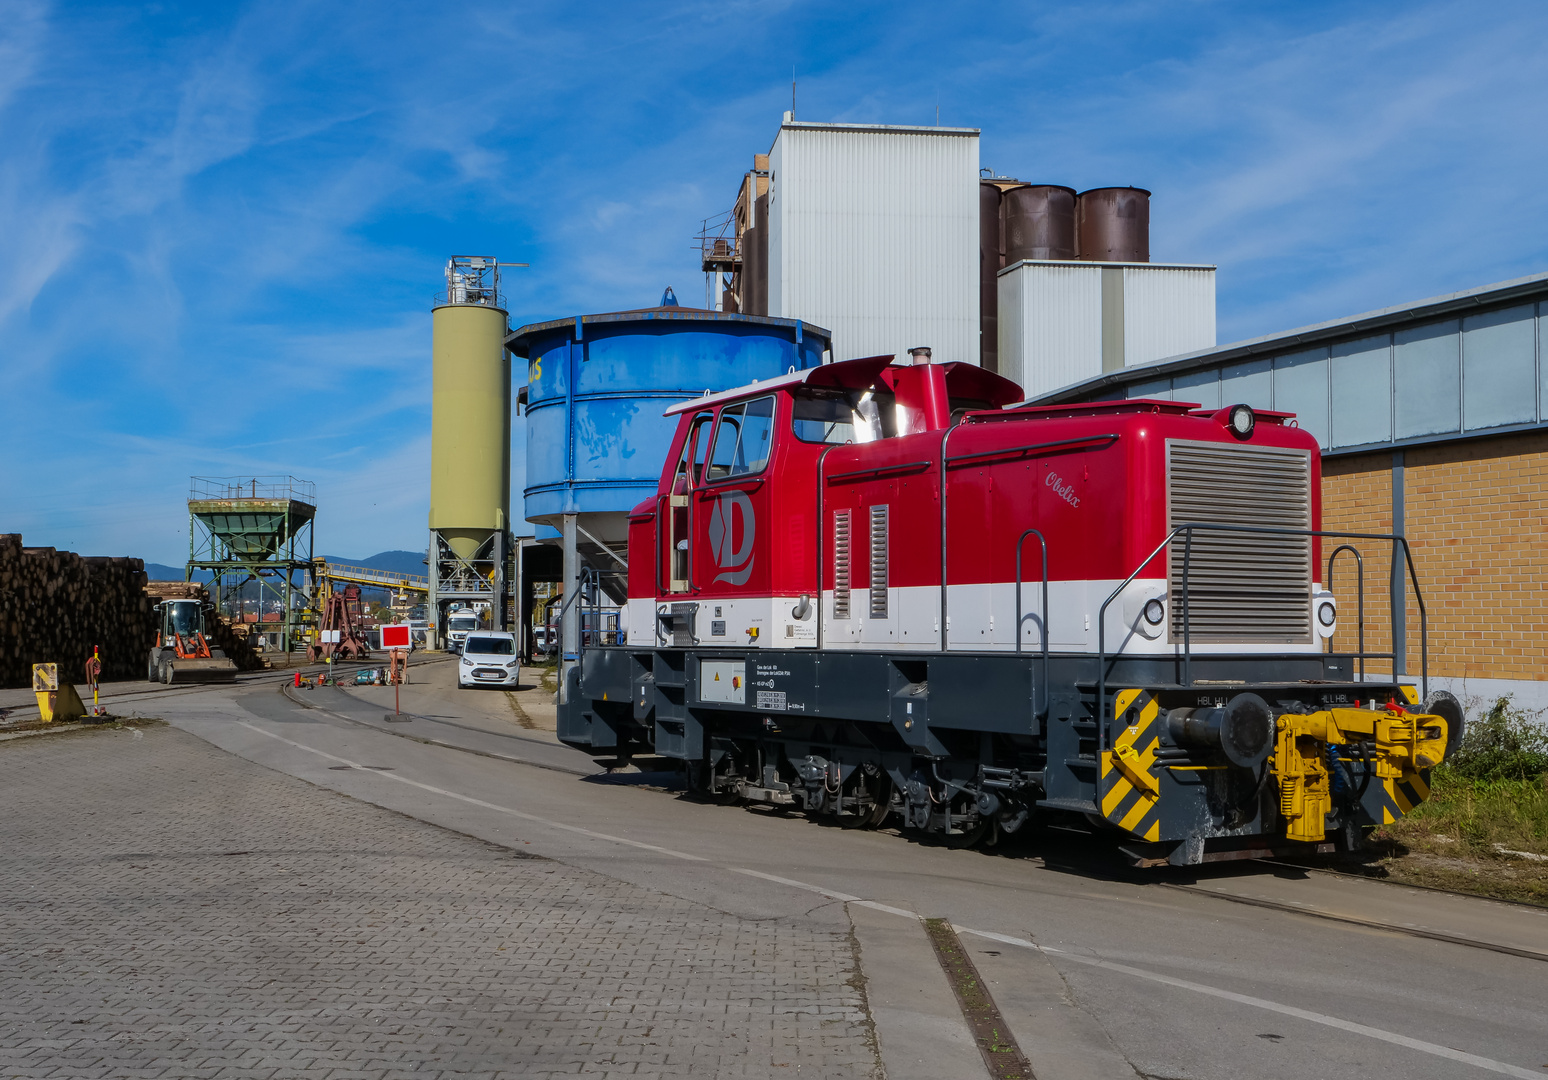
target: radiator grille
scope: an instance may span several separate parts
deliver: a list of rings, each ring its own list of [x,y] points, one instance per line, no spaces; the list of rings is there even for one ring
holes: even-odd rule
[[[850,605],[851,527],[851,511],[838,509],[834,514],[833,539],[834,583],[834,600],[833,617],[838,620],[851,618]]]
[[[869,545],[870,551],[869,574],[869,612],[872,619],[885,619],[888,615],[888,529],[889,507],[885,504],[869,507]]]
[[[1311,537],[1193,531],[1188,572],[1189,635],[1192,642],[1308,643],[1312,641],[1310,602],[1311,578]],[[1171,440],[1168,444],[1168,527],[1189,523],[1223,524],[1298,529],[1311,529],[1310,455],[1308,451]],[[1184,634],[1182,601],[1185,534],[1174,539],[1169,556],[1172,641],[1182,642]]]

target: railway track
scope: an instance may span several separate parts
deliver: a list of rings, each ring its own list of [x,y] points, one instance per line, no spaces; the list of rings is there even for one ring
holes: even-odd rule
[[[1247,896],[1199,886],[1158,881],[1161,887],[1243,905],[1296,914],[1374,930],[1441,942],[1544,962],[1548,962],[1548,952],[1510,946],[1423,927],[1366,919],[1351,915],[1321,909],[1304,904],[1276,900],[1259,896]],[[1448,894],[1474,900],[1485,899],[1465,894],[1452,892]],[[1399,885],[1365,877],[1368,883]],[[1541,911],[1536,905],[1516,905]],[[1510,901],[1489,901],[1510,904]]]
[[[1324,920],[1366,929],[1444,943],[1548,963],[1548,951],[1518,947],[1427,927],[1364,918],[1307,904],[1256,895],[1249,896],[1199,885],[1123,876],[1126,880],[1242,905]],[[552,764],[513,754],[504,754],[467,746],[450,739],[436,739],[362,720],[287,693],[289,699],[304,708],[318,710],[339,720],[415,742],[581,776],[595,775],[587,771]],[[1374,884],[1413,888],[1397,883],[1315,867],[1308,867],[1275,860],[1251,860],[1259,866],[1323,874]],[[416,720],[518,743],[535,741],[517,735],[479,728],[442,718],[413,714]],[[1448,890],[1429,890],[1474,901],[1503,903],[1536,913],[1545,911],[1536,905],[1490,900]]]

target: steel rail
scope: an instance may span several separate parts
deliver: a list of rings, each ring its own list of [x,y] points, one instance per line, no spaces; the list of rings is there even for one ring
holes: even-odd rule
[[[1548,953],[1480,940],[1415,926],[1367,919],[1262,897],[1247,896],[1172,882],[1158,882],[1164,888],[1210,897],[1238,904],[1306,916],[1358,927],[1451,944],[1544,962],[1548,962]]]

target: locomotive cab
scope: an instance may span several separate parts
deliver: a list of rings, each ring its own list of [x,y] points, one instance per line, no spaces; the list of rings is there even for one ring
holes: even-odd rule
[[[1393,667],[1391,653],[1334,647],[1339,603],[1324,581],[1339,553],[1360,542],[1374,555],[1407,549],[1396,536],[1331,539],[1320,531],[1320,452],[1289,414],[1144,400],[1026,407],[1015,384],[967,364],[931,364],[876,357],[825,365],[673,406],[680,421],[655,494],[630,513],[627,640],[586,650],[560,710],[560,738],[608,758],[648,754],[679,759],[698,788],[873,824],[888,818],[965,843],[1014,832],[1036,816],[1057,816],[1118,834],[1134,860],[1188,862],[1343,840],[1404,813],[1427,794],[1428,775],[1462,722],[1453,698],[1420,703],[1398,675],[1372,675],[1366,662]]]

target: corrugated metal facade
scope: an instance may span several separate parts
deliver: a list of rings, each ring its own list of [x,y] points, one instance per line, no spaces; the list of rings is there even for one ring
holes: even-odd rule
[[[1124,267],[1124,367],[1147,363],[1167,357],[1213,347],[1216,343],[1216,314],[1215,273],[1213,267],[1140,267]]]
[[[896,353],[920,345],[932,347],[936,361],[979,361],[979,146],[977,129],[827,125],[785,122],[770,152],[769,315],[813,321],[832,330],[834,359]]]
[[[1092,265],[1022,263],[999,276],[999,373],[1021,385],[1028,398],[1102,372],[1102,299],[1101,276]]]
[[[1548,302],[1515,303],[1459,318],[1436,319],[1420,313],[1396,317],[1394,328],[1379,333],[1313,328],[1330,341],[1306,348],[1307,329],[1253,344],[1255,350],[1275,354],[1245,361],[1234,355],[1220,362],[1201,356],[1174,373],[1125,380],[1121,390],[1128,398],[1163,397],[1215,406],[1243,402],[1254,407],[1295,413],[1298,425],[1314,434],[1324,450],[1337,451],[1407,444],[1492,430],[1548,425],[1548,376],[1540,341],[1548,315]],[[1233,355],[1243,347],[1227,346]]]
[[[1178,353],[1212,347],[1215,343],[1215,287],[1213,267],[1142,264],[1108,264],[1078,261],[1022,261],[999,273],[999,352],[1001,373],[1016,381],[1030,398],[1102,374],[1105,369],[1146,363]],[[1104,288],[1104,274],[1110,286],[1116,274],[1122,288]],[[1107,335],[1118,335],[1121,340],[1103,340]]]

